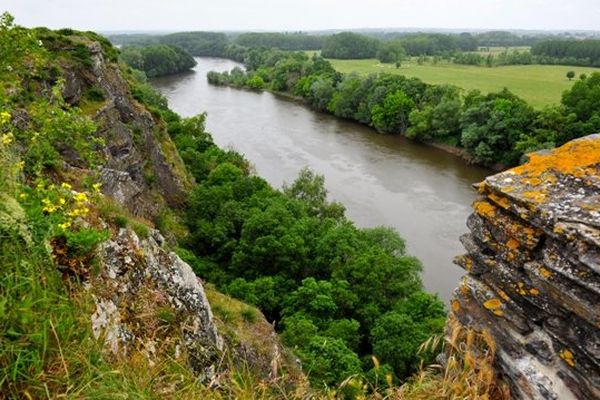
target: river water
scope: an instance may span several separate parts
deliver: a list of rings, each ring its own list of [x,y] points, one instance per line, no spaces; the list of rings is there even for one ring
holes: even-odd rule
[[[211,70],[222,71],[229,70],[239,64],[229,60],[199,57],[194,72],[152,80],[153,85],[168,98],[171,108],[183,116],[191,116],[203,112],[208,112],[207,129],[220,147],[232,147],[243,154],[255,165],[257,173],[278,188],[285,182],[292,182],[303,167],[307,166],[324,176],[330,199],[342,202],[346,206],[347,214],[359,227],[385,225],[394,227],[407,242],[408,251],[422,261],[424,286],[431,292],[437,293],[447,302],[463,273],[461,269],[452,264],[453,257],[464,252],[458,237],[466,231],[465,222],[476,194],[470,184],[481,181],[491,171],[468,165],[458,158],[440,150],[414,143],[402,137],[377,134],[373,129],[313,111],[303,105],[280,98],[270,93],[259,93],[209,85],[205,74]]]

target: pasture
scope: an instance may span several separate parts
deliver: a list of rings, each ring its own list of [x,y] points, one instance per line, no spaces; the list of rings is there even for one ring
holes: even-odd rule
[[[501,90],[505,87],[524,99],[537,108],[559,103],[563,92],[571,87],[575,80],[569,81],[566,77],[567,71],[575,71],[577,77],[584,73],[589,75],[594,72],[600,72],[599,68],[568,66],[540,65],[521,65],[494,67],[490,68],[481,66],[460,65],[442,61],[436,64],[429,62],[420,65],[414,60],[405,60],[399,68],[392,64],[382,64],[377,59],[355,60],[340,60],[328,59],[337,70],[344,73],[368,74],[384,72],[420,78],[425,82],[433,84],[452,84],[467,90],[477,89],[485,93]]]

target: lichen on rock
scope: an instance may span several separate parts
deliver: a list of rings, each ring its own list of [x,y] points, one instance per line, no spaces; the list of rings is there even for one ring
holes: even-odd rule
[[[152,231],[148,238],[142,240],[131,230],[122,228],[109,240],[102,245],[98,253],[103,270],[89,285],[96,301],[96,310],[92,317],[92,324],[95,337],[103,339],[109,350],[116,354],[126,355],[131,349],[145,350],[150,359],[158,347],[175,360],[186,356],[188,364],[202,380],[213,378],[216,364],[223,347],[223,341],[216,328],[211,309],[201,283],[190,267],[175,254],[168,252],[161,247],[164,240],[158,231]]]
[[[468,275],[452,299],[452,311],[463,324],[482,330],[488,330],[497,342],[498,350],[497,365],[511,385],[513,397],[519,399],[600,399],[600,273],[600,135],[596,134],[572,141],[557,149],[529,155],[529,161],[521,166],[489,177],[477,187],[481,197],[474,203],[474,211],[467,224],[471,232],[460,238],[468,253],[456,258],[455,262],[467,271]]]

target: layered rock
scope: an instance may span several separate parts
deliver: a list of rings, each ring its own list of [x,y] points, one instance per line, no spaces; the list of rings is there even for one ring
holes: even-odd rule
[[[531,154],[527,164],[490,177],[477,186],[481,198],[474,203],[474,212],[466,221],[471,232],[460,238],[468,253],[454,260],[468,272],[451,303],[453,312],[463,324],[490,331],[497,343],[498,351],[497,365],[511,385],[513,397],[519,399],[600,399],[600,135],[593,135],[570,142],[555,150]]]
[[[95,336],[104,340],[107,346],[113,353],[124,355],[134,349],[143,351],[152,363],[157,351],[169,352],[168,357],[175,359],[186,358],[189,365],[203,381],[213,377],[215,366],[223,348],[223,341],[217,330],[210,306],[201,283],[190,267],[175,254],[162,249],[164,240],[158,231],[151,231],[147,239],[140,239],[136,233],[127,229],[121,229],[113,238],[102,245],[98,255],[103,271],[89,285],[95,299],[96,309],[91,319]]]
[[[128,82],[124,78],[118,65],[105,59],[101,44],[83,37],[77,37],[87,48],[92,63],[91,67],[84,65],[67,63],[63,64],[65,83],[63,94],[66,101],[73,105],[79,105],[90,88],[100,89],[105,97],[104,105],[91,116],[98,127],[97,135],[104,139],[105,145],[102,149],[106,163],[101,169],[102,190],[136,215],[151,218],[157,215],[165,205],[178,206],[184,202],[190,183],[182,162],[162,123],[156,121],[148,110],[133,98]]]

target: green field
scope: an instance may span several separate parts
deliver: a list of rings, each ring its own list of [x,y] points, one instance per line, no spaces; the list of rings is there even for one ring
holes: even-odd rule
[[[485,67],[461,65],[445,62],[441,62],[435,65],[431,63],[420,65],[413,61],[405,61],[398,70],[393,64],[381,64],[377,59],[357,60],[338,60],[328,59],[338,71],[345,73],[355,72],[361,74],[365,74],[383,72],[399,74],[419,78],[428,83],[437,84],[452,84],[468,90],[477,89],[486,92],[498,91],[507,88],[527,101],[535,107],[540,108],[546,105],[555,104],[559,102],[564,91],[570,88],[574,81],[569,81],[565,76],[567,71],[572,70],[576,72],[577,76],[582,73],[600,72],[598,68],[563,66],[537,65],[517,66],[506,66],[489,68]]]

